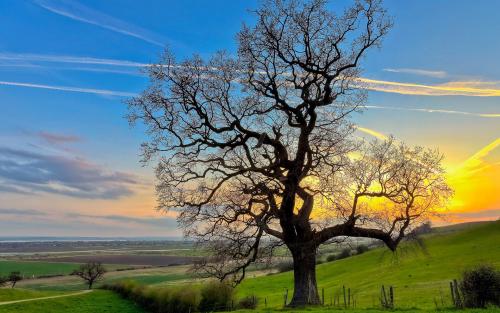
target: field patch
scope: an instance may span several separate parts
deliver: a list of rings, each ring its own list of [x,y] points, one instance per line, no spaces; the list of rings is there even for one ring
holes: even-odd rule
[[[26,261],[0,260],[0,275],[4,275],[4,276],[13,271],[20,271],[24,278],[28,278],[44,276],[63,275],[69,275],[72,271],[78,267],[78,265],[73,263],[40,262],[38,261]]]
[[[91,261],[97,261],[106,264],[135,265],[136,266],[167,266],[191,264],[198,258],[194,257],[177,256],[157,255],[128,255],[111,254],[107,255],[88,255],[74,256],[54,257],[44,258],[43,261],[69,263],[85,263]]]

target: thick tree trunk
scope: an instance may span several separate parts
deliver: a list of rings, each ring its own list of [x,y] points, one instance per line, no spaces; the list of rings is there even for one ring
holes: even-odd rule
[[[294,306],[315,305],[320,304],[320,300],[317,287],[316,276],[316,248],[304,247],[291,252],[292,253],[294,266],[294,292],[293,297],[289,305]]]

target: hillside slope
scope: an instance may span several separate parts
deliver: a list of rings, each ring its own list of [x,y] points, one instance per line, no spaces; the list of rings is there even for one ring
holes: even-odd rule
[[[399,308],[417,308],[428,309],[436,307],[435,301],[441,305],[449,306],[451,302],[449,288],[449,281],[460,276],[463,270],[479,263],[488,263],[500,268],[500,221],[488,223],[474,225],[452,232],[431,234],[424,237],[425,249],[420,248],[415,244],[405,243],[396,254],[382,248],[370,251],[364,254],[320,265],[317,268],[317,275],[320,291],[324,287],[325,299],[325,304],[329,304],[332,297],[339,295],[343,285],[350,289],[355,296],[358,308],[378,307],[381,284],[394,286],[395,294],[395,305]],[[245,280],[238,288],[238,296],[255,295],[261,299],[260,306],[264,305],[263,299],[266,298],[267,307],[279,307],[283,306],[285,290],[289,288],[289,300],[292,293],[292,272],[273,275]]]

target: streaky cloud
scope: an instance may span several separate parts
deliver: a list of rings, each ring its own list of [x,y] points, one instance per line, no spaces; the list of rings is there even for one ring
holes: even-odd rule
[[[159,46],[164,46],[167,40],[152,32],[142,28],[123,21],[114,17],[85,6],[76,1],[54,0],[35,0],[34,3],[40,7],[53,13],[78,21],[93,25],[119,33],[127,36],[134,37],[143,41]]]
[[[390,93],[394,93],[406,95],[442,96],[459,96],[482,97],[500,97],[500,82],[451,82],[434,85],[428,85],[412,83],[408,83],[370,79],[366,78],[359,78],[357,81],[360,87],[375,91]]]
[[[450,110],[439,109],[427,108],[405,108],[388,106],[370,105],[363,106],[368,109],[396,110],[399,111],[411,111],[429,113],[433,113],[452,114],[469,116],[489,118],[500,118],[500,113],[478,113],[462,111]]]
[[[101,65],[105,65],[125,67],[145,67],[151,64],[127,60],[114,59],[83,56],[54,55],[46,54],[18,53],[7,53],[3,52],[5,53],[0,53],[0,60],[15,61],[25,61],[40,62],[61,63],[82,64]]]
[[[401,73],[417,75],[438,78],[443,78],[447,77],[448,74],[444,71],[437,71],[420,69],[408,68],[384,68],[383,71],[395,73]]]
[[[10,215],[29,216],[43,216],[47,214],[41,211],[30,209],[22,209],[4,208],[0,208],[0,215]]]
[[[65,86],[61,86],[40,84],[19,82],[0,81],[0,85],[32,88],[53,90],[82,93],[94,94],[108,96],[131,97],[138,95],[135,93],[127,92],[110,90],[98,89],[86,88]]]
[[[79,157],[71,157],[53,154],[46,154],[0,146],[0,192],[8,193],[33,194],[46,193],[64,195],[69,197],[91,199],[115,199],[130,195],[134,193],[131,187],[139,185],[139,180],[135,175],[128,173],[108,170]]]
[[[357,125],[353,127],[355,128],[355,129],[362,132],[372,136],[378,139],[383,140],[387,140],[388,138],[387,136],[375,130],[364,127],[358,126]]]

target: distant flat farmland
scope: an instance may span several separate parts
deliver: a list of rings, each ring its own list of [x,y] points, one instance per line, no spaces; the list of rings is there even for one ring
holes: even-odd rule
[[[150,266],[166,266],[192,264],[198,257],[173,256],[159,255],[122,255],[114,254],[106,255],[102,255],[87,255],[77,256],[55,257],[43,258],[43,261],[48,262],[78,263],[83,263],[91,261],[96,261],[105,264],[110,264]]]

